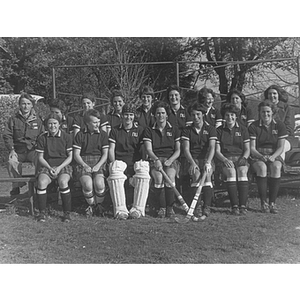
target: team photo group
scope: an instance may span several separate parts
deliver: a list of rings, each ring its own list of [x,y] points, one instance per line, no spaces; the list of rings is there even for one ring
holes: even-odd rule
[[[216,94],[211,88],[203,87],[197,91],[197,98],[185,108],[183,104],[183,96],[181,88],[175,85],[167,87],[165,99],[156,100],[155,92],[151,86],[142,86],[139,92],[140,106],[134,105],[126,98],[121,90],[113,90],[110,99],[111,112],[104,114],[97,108],[96,97],[92,94],[84,94],[81,99],[82,110],[72,116],[68,115],[65,103],[60,99],[54,99],[49,102],[50,114],[45,118],[41,118],[34,109],[35,101],[31,94],[23,93],[19,98],[19,109],[9,119],[3,134],[5,145],[9,151],[8,170],[10,177],[22,177],[22,162],[30,161],[35,164],[37,221],[44,223],[47,219],[47,189],[53,181],[57,183],[62,204],[63,221],[71,222],[72,200],[70,185],[70,179],[79,182],[86,207],[85,212],[87,217],[104,215],[110,207],[113,211],[113,215],[116,220],[137,219],[149,214],[158,218],[174,218],[176,210],[180,208],[187,212],[192,207],[192,218],[204,220],[210,215],[214,194],[216,171],[220,172],[229,196],[232,215],[241,216],[247,215],[249,188],[249,173],[255,177],[257,195],[260,199],[262,213],[277,214],[276,200],[280,186],[281,170],[285,160],[285,153],[291,149],[289,138],[294,136],[294,118],[291,108],[288,104],[287,94],[280,86],[271,85],[264,91],[255,111],[247,105],[247,99],[241,91],[234,89],[229,92],[219,108],[215,107]],[[12,196],[20,194],[20,188],[26,183],[14,182],[10,193]]]

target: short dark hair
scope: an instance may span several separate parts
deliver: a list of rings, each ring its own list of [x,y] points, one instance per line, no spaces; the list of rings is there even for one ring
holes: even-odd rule
[[[275,113],[276,107],[275,103],[274,105],[273,102],[267,99],[266,99],[264,100],[263,101],[259,103],[258,107],[258,111],[260,114],[260,109],[263,107],[269,107],[271,108],[273,113]]]
[[[136,115],[136,106],[133,104],[131,103],[127,103],[129,104],[125,104],[122,108],[122,114],[129,113],[134,113],[132,114]]]
[[[113,99],[116,97],[121,97],[125,103],[125,97],[122,91],[120,90],[115,89],[115,91],[114,89],[111,93],[110,102],[111,100],[111,106],[113,103]]]
[[[22,92],[19,98],[18,102],[19,106],[22,99],[26,99],[32,102],[33,106],[34,105],[36,101],[35,100],[32,96],[33,95],[31,95],[27,93],[23,92],[23,94]]]
[[[88,123],[90,120],[91,115],[93,117],[95,117],[99,119],[100,119],[100,112],[98,110],[94,109],[89,109],[91,110],[86,111],[84,114],[83,118],[85,123]]]
[[[178,92],[180,94],[180,98],[182,96],[181,93],[180,87],[176,85],[172,84],[174,85],[171,85],[167,88],[166,93],[166,99],[169,104],[169,96],[170,92],[174,90]]]
[[[47,126],[48,122],[50,119],[54,119],[58,121],[59,123],[60,124],[62,120],[61,119],[58,115],[54,113],[50,113],[45,119],[44,121],[44,125]]]
[[[67,111],[67,107],[64,102],[64,101],[61,100],[57,98],[54,99],[53,98],[49,105],[50,108],[56,108],[60,110],[63,114]]]
[[[225,103],[222,108],[221,111],[222,117],[224,118],[226,112],[233,113],[237,115],[239,111],[238,108],[236,108],[233,104],[229,103]]]
[[[162,107],[163,108],[164,108],[168,116],[169,116],[171,112],[169,104],[163,101],[158,101],[154,103],[151,109],[151,112],[154,116],[155,114],[157,109]]]
[[[193,110],[197,111],[201,111],[202,113],[206,113],[207,111],[206,107],[201,103],[200,103],[197,101],[194,102],[188,106],[188,112],[191,116],[191,114]]]
[[[235,88],[231,90],[230,90],[226,97],[226,100],[229,104],[231,101],[231,97],[234,93],[235,94],[239,96],[242,102],[242,104],[245,108],[247,105],[247,103],[245,95],[239,90]]]
[[[88,99],[92,101],[94,103],[96,103],[96,97],[94,93],[92,92],[87,92],[89,93],[84,93],[81,98],[81,104],[84,99]]]
[[[264,98],[267,99],[268,99],[268,93],[270,89],[273,89],[277,91],[278,95],[279,102],[280,101],[287,103],[288,101],[288,93],[282,88],[278,85],[272,85],[268,87],[264,92]]]
[[[145,85],[146,86],[142,86],[139,92],[139,96],[141,99],[142,95],[151,95],[153,100],[154,100],[154,96],[155,97],[153,88],[151,86]]]
[[[197,94],[198,101],[201,103],[204,103],[204,101],[209,93],[210,94],[211,94],[213,98],[215,98],[215,94],[213,90],[209,88],[205,87],[201,88],[198,92],[198,96]]]

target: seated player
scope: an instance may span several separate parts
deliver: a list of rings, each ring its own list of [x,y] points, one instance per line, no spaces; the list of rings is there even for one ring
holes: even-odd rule
[[[175,177],[179,170],[179,165],[177,159],[180,154],[180,135],[178,127],[173,127],[167,120],[170,113],[170,106],[165,102],[160,101],[153,104],[152,111],[153,115],[155,116],[156,122],[152,127],[148,127],[145,129],[143,141],[144,141],[145,147],[150,160],[151,174],[154,181],[154,198],[158,205],[158,217],[162,218],[167,217],[172,217],[174,214],[173,208],[174,202],[174,191],[169,184],[164,185],[163,174],[159,171],[163,169],[173,183],[175,182]],[[165,195],[162,193],[164,189]]]
[[[26,93],[22,93],[19,98],[19,110],[10,117],[3,133],[3,139],[6,147],[9,151],[8,168],[9,177],[17,178],[22,177],[22,162],[31,162],[37,165],[37,159],[35,149],[37,137],[42,133],[44,129],[42,121],[36,113],[33,106],[35,102],[34,98],[30,95]],[[20,194],[20,187],[25,186],[24,181],[19,183],[12,183],[12,189],[10,193],[12,195]]]
[[[192,118],[193,122],[191,126],[188,126],[183,130],[181,135],[183,151],[185,156],[182,166],[184,179],[183,190],[188,191],[186,201],[188,205],[190,205],[200,183],[200,177],[204,170],[208,173],[207,174],[203,189],[204,204],[202,209],[199,201],[195,213],[198,217],[202,215],[206,217],[208,216],[210,212],[211,200],[213,196],[213,192],[211,178],[213,171],[214,164],[213,163],[213,159],[215,151],[216,133],[216,129],[203,120],[203,117],[206,111],[205,107],[197,102],[195,102],[190,106],[188,107],[188,111]]]
[[[105,184],[104,171],[108,155],[108,138],[106,132],[99,128],[101,121],[99,111],[90,108],[84,115],[85,128],[76,135],[73,142],[74,158],[77,163],[76,172],[82,187],[82,191],[87,203],[89,205],[86,211],[86,216],[91,217],[94,213],[101,214],[102,210],[101,204],[104,200]]]
[[[60,118],[56,113],[52,113],[46,118],[45,123],[47,131],[38,137],[36,151],[38,155],[38,159],[40,167],[37,174],[37,197],[39,212],[38,221],[45,222],[45,218],[47,195],[46,188],[55,179],[57,179],[61,196],[64,216],[63,217],[63,221],[70,222],[71,200],[71,195],[68,183],[72,175],[72,168],[70,164],[72,160],[72,137],[60,129]]]
[[[284,150],[285,140],[288,136],[286,128],[283,122],[274,120],[273,116],[276,110],[276,106],[269,100],[265,100],[258,105],[259,113],[259,120],[255,121],[249,126],[251,161],[251,165],[256,175],[256,181],[259,195],[261,202],[261,206],[262,212],[277,214],[278,210],[275,204],[280,185],[281,169],[284,162],[281,155]],[[269,202],[267,202],[267,191],[269,185]],[[267,178],[267,174],[268,170],[270,174],[269,181]]]
[[[241,214],[246,215],[246,210],[248,195],[248,187],[249,189],[247,173],[249,167],[248,160],[250,153],[250,141],[247,128],[238,122],[238,116],[239,110],[232,104],[226,103],[223,108],[223,111],[225,123],[217,129],[217,136],[218,138],[216,146],[216,156],[221,164],[223,173],[226,177],[227,189],[229,196],[233,214],[237,215]]]
[[[141,160],[141,152],[143,128],[135,124],[134,121],[136,111],[134,105],[130,104],[124,104],[122,111],[122,125],[112,128],[109,139],[109,147],[110,175],[108,178],[108,183],[110,188],[110,192],[114,208],[114,215],[116,219],[127,219],[129,214],[131,218],[140,218],[141,216],[145,216],[145,208],[148,195],[150,178],[149,171],[149,162]],[[128,213],[127,206],[132,203],[132,196],[133,198],[133,202],[132,207]],[[134,192],[132,186],[134,186]]]

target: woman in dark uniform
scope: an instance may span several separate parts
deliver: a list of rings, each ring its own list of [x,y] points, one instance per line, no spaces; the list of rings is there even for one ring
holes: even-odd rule
[[[158,217],[163,218],[166,216],[171,217],[174,213],[173,209],[174,199],[174,191],[168,184],[164,185],[163,177],[160,171],[162,168],[174,184],[175,178],[179,168],[177,159],[180,154],[180,136],[179,129],[171,125],[168,121],[168,117],[170,114],[170,108],[167,103],[160,101],[154,104],[152,108],[152,112],[155,117],[156,121],[153,127],[146,127],[143,138],[146,150],[150,160],[151,174],[153,178],[154,182],[155,198],[159,205]],[[163,194],[163,188],[165,192],[165,198]]]
[[[274,112],[276,108],[272,102],[267,99],[259,104],[258,108],[259,112],[259,119],[251,124],[249,128],[251,156],[251,164],[256,174],[256,180],[259,194],[261,201],[261,208],[263,212],[270,212],[275,214],[278,213],[275,203],[279,189],[280,184],[281,170],[283,163],[282,157],[280,156],[284,150],[284,144],[288,134],[283,122],[274,120],[273,118]],[[269,184],[269,203],[267,203],[267,190]],[[267,175],[268,169],[270,173],[270,177],[268,182]]]
[[[217,138],[216,133],[216,129],[203,120],[206,109],[203,105],[195,101],[191,106],[188,107],[189,114],[191,115],[193,122],[191,126],[187,126],[182,132],[181,136],[185,158],[182,163],[183,189],[184,191],[188,191],[186,201],[188,205],[190,205],[199,184],[200,177],[204,170],[208,173],[203,187],[203,192],[204,204],[202,208],[198,203],[195,213],[198,217],[202,215],[208,216],[210,212],[211,200],[213,196],[213,188],[211,178],[214,167],[213,159],[215,151],[215,143]]]
[[[71,195],[68,183],[72,175],[72,168],[70,164],[72,160],[72,136],[60,129],[61,118],[55,113],[51,113],[45,121],[47,131],[40,136],[37,141],[37,146],[36,150],[40,167],[37,174],[37,199],[40,213],[38,217],[38,221],[45,222],[45,216],[47,196],[47,192],[46,190],[48,186],[53,180],[57,178],[62,201],[63,211],[64,212],[63,221],[70,222],[71,200]]]
[[[216,156],[221,164],[223,173],[226,177],[227,187],[232,209],[233,215],[246,214],[246,208],[248,196],[248,179],[247,174],[249,166],[248,161],[250,153],[250,141],[247,128],[238,122],[238,116],[239,110],[232,104],[226,103],[223,108],[223,111],[225,123],[217,129],[217,134],[218,138],[216,148]]]
[[[254,120],[254,118],[252,110],[247,106],[247,102],[244,94],[238,90],[236,89],[232,89],[227,95],[226,97],[227,103],[230,103],[234,105],[237,109],[237,118],[238,122],[246,127],[248,127]]]

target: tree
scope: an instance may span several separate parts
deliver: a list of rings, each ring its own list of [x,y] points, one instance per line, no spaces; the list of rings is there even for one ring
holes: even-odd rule
[[[245,84],[246,84],[247,76],[252,69],[260,63],[259,60],[273,58],[277,56],[276,49],[285,42],[288,38],[250,38],[244,37],[220,38],[216,37],[210,38],[207,37],[203,38],[189,39],[186,49],[195,59],[205,57],[206,61],[210,62],[209,64],[201,66],[201,70],[204,75],[208,77],[211,75],[212,66],[214,71],[217,74],[219,83],[219,90],[222,95],[226,95],[230,89],[235,88],[242,90]],[[253,61],[250,63],[228,64],[235,61]]]

